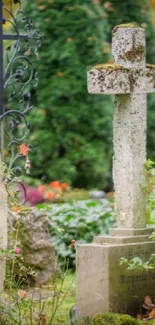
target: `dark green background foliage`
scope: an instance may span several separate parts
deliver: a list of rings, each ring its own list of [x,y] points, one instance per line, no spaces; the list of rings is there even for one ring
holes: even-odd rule
[[[111,5],[107,8],[107,1],[98,0],[56,0],[52,1],[44,0],[40,1],[27,1],[26,12],[45,36],[44,42],[40,50],[40,57],[35,64],[39,74],[39,86],[37,91],[33,96],[36,109],[30,116],[32,140],[36,149],[32,155],[32,176],[37,177],[45,176],[47,181],[55,179],[68,182],[77,187],[97,187],[104,188],[110,183],[111,177],[112,143],[112,117],[113,111],[112,98],[108,96],[94,96],[87,93],[86,71],[95,64],[106,62],[111,56],[110,52],[106,51],[106,41],[111,42],[111,28],[117,24],[136,21],[147,28],[147,54],[150,64],[154,60],[154,32],[150,20],[150,13],[145,0],[115,1],[110,1]],[[149,156],[153,148],[154,136],[152,129],[154,124],[153,103],[149,109],[149,134],[148,138]]]

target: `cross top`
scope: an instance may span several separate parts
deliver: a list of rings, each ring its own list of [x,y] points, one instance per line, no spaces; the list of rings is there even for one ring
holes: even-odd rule
[[[90,71],[88,73],[88,92],[95,94],[116,94],[139,93],[150,93],[155,91],[155,65],[145,65],[145,29],[138,27],[131,27],[135,25],[123,25],[117,26],[113,29],[112,42],[112,53],[114,58],[115,64],[100,64],[96,66]]]
[[[113,176],[115,192],[115,207],[118,218],[118,227],[125,229],[140,229],[146,227],[146,194],[144,189],[146,184],[145,161],[146,163],[146,109],[147,105],[146,98],[146,93],[155,92],[155,66],[145,64],[145,30],[133,24],[118,25],[113,29],[112,38],[112,52],[114,59],[114,64],[101,64],[96,66],[88,72],[88,92],[94,94],[111,94],[115,95],[114,130],[114,137],[113,141],[114,145],[113,172]]]
[[[128,25],[123,25],[117,26],[113,29],[112,44],[112,52],[115,62],[115,63],[119,64],[125,68],[144,68],[145,66],[145,32],[143,28],[135,27],[134,25],[130,24]]]

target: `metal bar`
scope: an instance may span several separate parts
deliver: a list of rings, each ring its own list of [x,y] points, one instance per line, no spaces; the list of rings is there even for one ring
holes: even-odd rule
[[[4,103],[3,86],[3,4],[1,0],[0,1],[0,114],[1,116],[4,112]],[[1,159],[2,159],[4,144],[4,122],[0,123],[0,147]]]
[[[3,4],[1,0],[0,2],[0,114],[1,116],[4,112],[4,108],[3,95]]]
[[[8,34],[3,34],[2,36],[3,40],[28,40],[28,36],[26,35],[22,35]]]

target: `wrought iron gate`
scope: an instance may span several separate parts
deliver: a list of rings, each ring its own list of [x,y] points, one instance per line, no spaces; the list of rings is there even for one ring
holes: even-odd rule
[[[22,172],[21,168],[17,164],[17,159],[22,158],[26,156],[25,168],[28,173],[30,165],[27,154],[23,155],[22,146],[26,153],[31,149],[30,145],[26,144],[26,139],[29,129],[29,125],[27,119],[27,114],[33,107],[31,104],[31,93],[32,87],[36,87],[38,80],[37,73],[34,69],[31,60],[31,55],[33,54],[38,55],[38,48],[41,44],[43,37],[37,29],[34,29],[32,21],[25,16],[21,4],[21,0],[7,0],[7,5],[1,1],[0,2],[0,120],[1,130],[0,134],[1,146],[1,158],[3,155],[3,149],[4,145],[3,141],[5,133],[7,136],[7,149],[9,153],[9,164],[5,181],[7,182],[13,182],[13,176],[10,178],[10,172],[15,175]],[[2,31],[7,24],[9,24],[12,33],[7,34]],[[4,41],[7,42],[4,49]]]

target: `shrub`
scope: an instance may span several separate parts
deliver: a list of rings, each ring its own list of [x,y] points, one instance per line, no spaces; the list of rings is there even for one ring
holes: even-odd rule
[[[64,198],[64,194],[69,191],[69,188],[67,183],[61,183],[58,181],[51,181],[49,184],[45,185],[46,184],[41,184],[36,187],[31,187],[27,185],[25,185],[26,193],[26,203],[30,206],[32,206],[45,201],[52,202],[58,202],[63,200]]]
[[[74,201],[73,203],[57,204],[49,205],[42,210],[48,215],[50,222],[50,231],[53,243],[61,261],[69,257],[71,267],[75,264],[75,257],[74,240],[77,243],[88,243],[92,241],[94,235],[105,234],[114,221],[115,214],[108,200],[105,199],[95,202],[91,200],[83,201]]]

